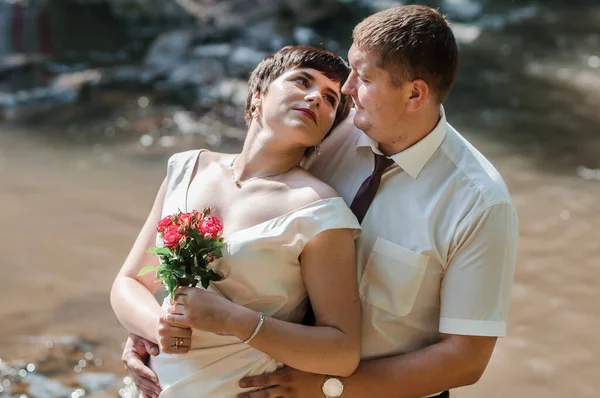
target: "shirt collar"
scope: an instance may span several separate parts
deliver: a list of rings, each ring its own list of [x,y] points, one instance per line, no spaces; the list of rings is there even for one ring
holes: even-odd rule
[[[438,149],[445,137],[446,133],[446,121],[444,109],[440,107],[440,120],[434,129],[427,135],[419,141],[410,147],[390,157],[396,164],[410,175],[415,180],[429,160]],[[373,152],[378,154],[382,154],[378,148],[378,143],[369,137],[362,131],[357,142],[357,148],[364,147],[370,147]]]

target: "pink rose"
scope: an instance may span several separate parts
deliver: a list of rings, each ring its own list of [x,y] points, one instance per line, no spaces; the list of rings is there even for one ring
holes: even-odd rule
[[[196,223],[202,221],[203,214],[197,211],[198,210],[193,210],[191,213],[192,220]]]
[[[157,232],[162,233],[164,233],[165,229],[169,226],[173,225],[173,221],[172,216],[167,216],[165,217],[159,221],[157,229]]]
[[[183,213],[179,215],[179,223],[182,225],[189,226],[192,224],[193,220],[192,216],[188,213]]]
[[[185,236],[182,236],[178,243],[179,248],[180,247],[184,247],[186,245],[187,241],[187,236],[183,235]]]
[[[212,216],[208,216],[202,220],[199,227],[202,234],[206,237],[213,239],[217,238],[223,228],[220,220],[216,217]]]
[[[169,248],[176,248],[180,241],[184,235],[179,232],[180,225],[169,225],[163,233],[163,241],[165,246]]]

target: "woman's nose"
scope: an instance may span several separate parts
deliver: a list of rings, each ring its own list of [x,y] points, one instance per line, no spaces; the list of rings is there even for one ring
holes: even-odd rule
[[[321,94],[318,91],[314,90],[307,94],[305,97],[308,102],[313,102],[318,107],[320,104],[322,100]]]

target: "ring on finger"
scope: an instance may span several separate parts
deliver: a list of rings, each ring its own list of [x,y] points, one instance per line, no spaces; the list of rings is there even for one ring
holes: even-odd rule
[[[180,337],[174,337],[175,343],[174,341],[173,348],[180,348],[184,346],[184,339]]]

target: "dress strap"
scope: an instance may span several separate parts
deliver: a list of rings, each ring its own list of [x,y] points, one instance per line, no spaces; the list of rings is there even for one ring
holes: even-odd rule
[[[167,178],[167,188],[166,193],[167,197],[174,195],[181,195],[180,197],[183,201],[183,211],[187,211],[187,197],[189,188],[197,162],[199,154],[205,149],[198,150],[193,150],[177,153],[171,156],[168,161]]]

